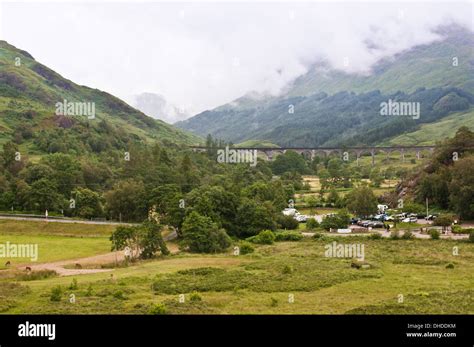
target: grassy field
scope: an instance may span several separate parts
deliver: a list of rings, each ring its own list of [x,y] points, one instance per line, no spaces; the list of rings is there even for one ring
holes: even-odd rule
[[[209,255],[178,254],[115,269],[111,278],[110,273],[103,273],[75,276],[79,287],[75,289],[68,289],[74,277],[54,277],[37,281],[15,282],[0,279],[0,294],[3,298],[0,311],[4,313],[115,313],[146,314],[155,304],[163,304],[167,313],[174,314],[180,313],[253,314],[259,313],[278,314],[300,313],[304,314],[387,313],[470,313],[474,313],[474,276],[474,244],[459,241],[437,240],[369,240],[363,237],[352,237],[348,240],[326,238],[317,240],[308,238],[298,242],[280,242],[273,245],[259,246],[253,254],[236,256],[231,254]],[[334,241],[359,243],[365,246],[365,262],[372,266],[367,269],[351,269],[351,259],[325,257],[325,246]],[[51,288],[59,285],[63,289],[61,301],[53,303],[50,299]],[[67,299],[72,292],[76,295],[76,303],[70,303]],[[453,246],[459,247],[459,255],[453,256]],[[179,294],[185,294],[185,303],[179,303]],[[403,295],[403,303],[399,303],[399,295]],[[295,302],[288,302],[291,294]]]
[[[95,225],[72,223],[38,222],[28,221],[0,220],[0,244],[4,244],[9,241],[12,244],[38,244],[38,263],[86,257],[105,253],[110,251],[110,244],[109,237],[116,226],[104,225]],[[7,261],[11,261],[12,265],[29,263],[31,259],[23,258],[1,258],[0,269],[2,269]]]

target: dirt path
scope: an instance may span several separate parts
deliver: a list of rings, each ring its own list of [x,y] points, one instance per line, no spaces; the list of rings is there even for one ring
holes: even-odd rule
[[[124,260],[124,254],[123,250],[118,252],[112,252],[95,256],[87,257],[86,258],[72,259],[54,262],[38,264],[36,265],[29,265],[32,271],[48,270],[52,270],[58,273],[59,276],[66,276],[95,273],[112,271],[114,269],[97,269],[65,268],[65,266],[70,265],[80,264],[82,267],[94,265],[108,264],[112,263],[116,261],[120,261]]]
[[[71,259],[46,263],[22,265],[17,268],[25,270],[27,266],[31,268],[31,271],[52,270],[56,272],[60,276],[69,276],[113,271],[113,269],[98,269],[100,268],[84,269],[83,267],[99,266],[103,264],[109,264],[125,260],[124,251],[117,251],[83,258]],[[165,241],[169,241],[174,239],[178,236],[174,230],[163,236]],[[177,245],[173,243],[167,243],[169,251],[173,254],[179,252],[179,249]],[[67,266],[76,266],[77,263],[81,266],[76,268],[64,268]]]

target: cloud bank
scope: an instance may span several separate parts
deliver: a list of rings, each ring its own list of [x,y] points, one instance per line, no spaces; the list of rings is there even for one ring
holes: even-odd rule
[[[390,56],[416,45],[440,39],[433,31],[437,26],[456,23],[472,30],[472,3],[346,3],[229,3],[93,3],[42,3],[4,3],[1,21],[3,38],[20,48],[28,51],[38,60],[75,82],[108,91],[130,102],[132,96],[146,91],[163,95],[169,103],[191,115],[229,102],[251,91],[263,93],[277,94],[291,81],[307,71],[308,67],[316,61],[325,60],[334,68],[356,73],[370,73],[371,66],[381,58]]]

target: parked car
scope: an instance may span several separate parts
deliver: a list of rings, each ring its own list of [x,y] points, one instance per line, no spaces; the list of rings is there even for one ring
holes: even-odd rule
[[[380,214],[376,215],[372,218],[379,221],[383,221],[385,217],[385,214]]]
[[[351,218],[351,224],[359,224],[357,223],[361,220],[358,218]]]
[[[438,217],[435,215],[428,215],[428,216],[424,218],[427,220],[434,220]]]
[[[370,222],[369,226],[373,228],[384,228],[384,223],[379,221],[373,221],[371,222]]]
[[[303,215],[299,214],[295,216],[294,215],[294,219],[298,221],[299,222],[303,222],[303,223],[307,222],[307,221],[309,217],[307,215]]]

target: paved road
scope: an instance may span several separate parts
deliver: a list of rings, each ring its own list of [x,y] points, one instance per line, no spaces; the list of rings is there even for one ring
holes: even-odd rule
[[[50,219],[30,217],[10,216],[0,216],[0,219],[7,220],[13,220],[30,221],[41,222],[70,223],[87,224],[100,225],[133,225],[133,223],[125,223],[105,221],[91,221],[85,220],[63,219]]]

